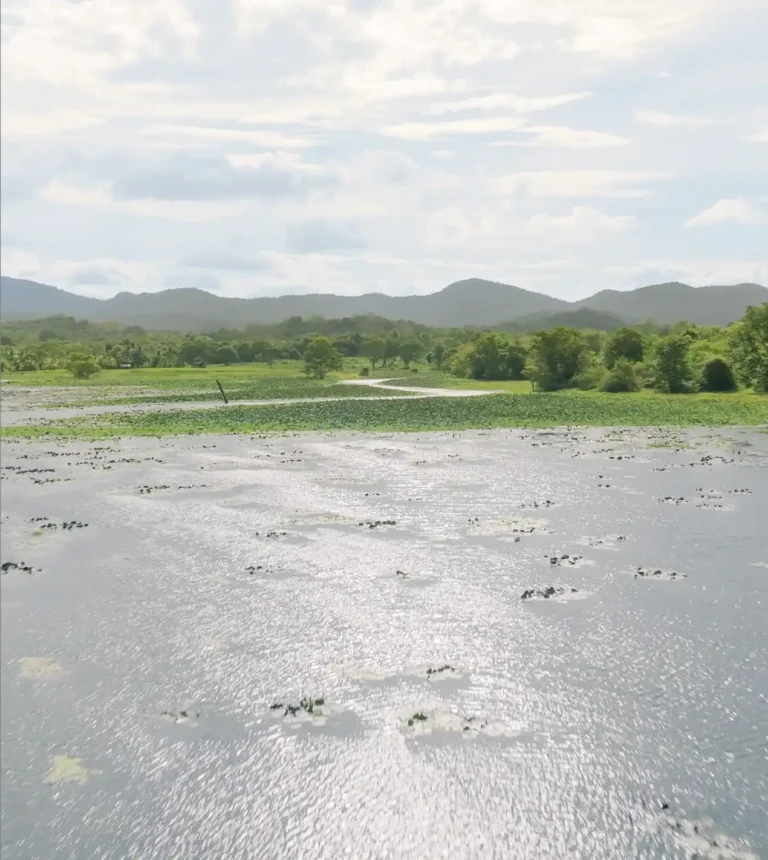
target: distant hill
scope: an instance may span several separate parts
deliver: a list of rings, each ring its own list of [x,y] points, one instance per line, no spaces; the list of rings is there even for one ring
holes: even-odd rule
[[[679,282],[672,282],[638,288],[630,291],[603,290],[588,298],[575,303],[579,307],[586,307],[620,316],[630,322],[639,322],[650,319],[660,323],[668,323],[685,320],[702,325],[720,325],[735,321],[742,316],[747,306],[761,304],[768,301],[768,288],[753,283],[745,283],[728,286],[711,286],[695,288]]]
[[[595,310],[590,307],[584,307],[573,310],[569,309],[555,312],[541,312],[524,316],[495,327],[504,331],[517,332],[525,332],[548,329],[560,326],[569,326],[580,330],[593,329],[607,331],[611,331],[627,324],[627,320],[620,316],[602,311]]]
[[[36,318],[63,314],[95,321],[110,321],[157,330],[209,330],[221,327],[241,328],[250,324],[273,324],[293,316],[336,318],[372,314],[394,320],[399,319],[438,327],[497,326],[504,321],[532,324],[531,316],[554,319],[586,328],[585,320],[595,320],[589,327],[612,328],[624,321],[636,322],[651,319],[659,323],[671,323],[683,319],[702,324],[724,324],[740,318],[748,305],[768,301],[768,289],[756,284],[696,288],[676,283],[651,286],[625,292],[605,290],[579,302],[568,302],[514,286],[480,279],[460,280],[430,295],[397,297],[376,293],[348,297],[322,293],[246,299],[222,297],[198,289],[184,288],[137,294],[124,292],[105,300],[85,297],[33,281],[4,277],[0,278],[0,315],[3,319]]]

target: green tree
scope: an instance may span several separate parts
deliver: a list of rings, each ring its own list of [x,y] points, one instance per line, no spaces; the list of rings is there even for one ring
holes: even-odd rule
[[[377,363],[384,360],[385,352],[385,343],[384,339],[378,336],[372,336],[364,340],[362,344],[362,354],[367,357],[374,371]]]
[[[228,344],[224,344],[217,349],[215,355],[216,362],[226,366],[238,362],[240,359],[238,354],[234,347]]]
[[[439,370],[442,366],[446,350],[445,345],[441,342],[437,342],[434,346],[431,352],[432,358],[431,364],[433,364]]]
[[[400,343],[398,347],[398,357],[402,360],[405,367],[408,368],[411,362],[419,359],[424,351],[423,343],[413,338]]]
[[[610,373],[607,374],[600,384],[600,390],[611,393],[624,392],[633,392],[638,390],[639,384],[635,372],[635,364],[627,358],[617,358]]]
[[[72,352],[68,358],[68,367],[74,377],[78,379],[87,379],[99,372],[100,367],[95,358],[92,354],[85,352]]]
[[[644,345],[642,335],[634,329],[629,327],[618,328],[608,336],[603,353],[603,362],[607,368],[612,369],[618,360],[623,359],[635,363],[642,362],[644,355]]]
[[[768,302],[761,305],[748,307],[744,317],[733,328],[729,338],[729,352],[742,380],[759,392],[768,393]]]
[[[692,373],[688,361],[688,352],[690,341],[687,335],[669,335],[660,339],[657,344],[653,364],[653,374],[655,387],[669,393],[685,393],[691,390]]]
[[[733,372],[728,364],[723,359],[717,358],[706,363],[702,368],[699,386],[702,391],[717,392],[727,392],[736,390],[737,387]]]
[[[588,360],[586,346],[580,331],[566,326],[560,326],[550,330],[536,333],[533,337],[525,370],[525,375],[535,387],[541,390],[555,390],[572,385],[577,374],[584,369]]]
[[[330,339],[325,336],[318,336],[311,339],[304,352],[304,371],[306,375],[316,379],[324,379],[330,371],[341,369],[343,362],[342,356],[334,346]]]
[[[261,354],[263,362],[264,360],[271,368],[280,357],[280,350],[271,345],[265,348]]]
[[[390,335],[385,340],[383,361],[381,365],[386,366],[387,362],[397,357],[400,339],[395,335]]]

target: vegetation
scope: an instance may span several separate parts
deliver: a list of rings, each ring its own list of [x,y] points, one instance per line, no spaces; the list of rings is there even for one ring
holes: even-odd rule
[[[505,427],[594,426],[692,426],[757,425],[768,422],[768,399],[751,393],[738,393],[726,396],[714,394],[668,395],[647,391],[634,394],[611,394],[570,392],[505,394],[466,398],[403,398],[395,402],[373,398],[293,404],[283,403],[262,406],[232,405],[214,409],[113,413],[50,421],[38,426],[8,426],[3,428],[3,435],[22,438],[105,438],[127,435],[161,436],[182,434],[360,430],[365,431],[405,431]]]
[[[0,351],[4,378],[30,386],[63,386],[82,389],[81,401],[69,405],[175,402],[220,399],[216,381],[221,381],[230,401],[332,398],[342,402],[261,407],[248,411],[234,405],[207,413],[107,416],[97,422],[73,422],[70,430],[52,424],[55,433],[162,433],[243,430],[371,428],[406,429],[483,426],[543,426],[551,424],[684,424],[759,423],[766,420],[768,381],[768,306],[749,307],[744,319],[727,327],[703,327],[683,322],[663,331],[623,326],[611,332],[581,331],[565,326],[524,334],[471,329],[433,329],[408,323],[394,324],[375,316],[333,320],[290,318],[277,325],[197,334],[149,333],[136,326],[116,330],[115,325],[87,323],[64,317],[3,324]],[[338,385],[340,379],[361,376],[402,376],[406,369],[420,370],[417,382],[409,376],[399,384],[500,390],[515,396],[446,403],[434,399],[393,405],[374,401],[382,393],[369,387]],[[10,427],[9,433],[35,432]]]

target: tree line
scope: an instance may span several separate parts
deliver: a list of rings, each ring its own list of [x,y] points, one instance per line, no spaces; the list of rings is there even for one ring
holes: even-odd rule
[[[222,329],[207,333],[148,332],[138,326],[123,327],[60,317],[3,324],[0,336],[0,360],[5,371],[29,371],[67,368],[81,378],[109,368],[202,366],[263,362],[270,365],[287,360],[303,361],[308,375],[320,378],[341,367],[345,358],[365,359],[371,368],[407,367],[424,360],[435,370],[477,380],[528,380],[535,390],[546,391],[573,388],[618,392],[652,388],[671,393],[734,390],[741,385],[768,393],[768,303],[748,309],[740,321],[724,327],[696,325],[684,322],[662,328],[648,324],[621,327],[610,332],[558,326],[542,331],[517,334],[498,330],[438,329],[406,322],[395,323],[373,315],[338,320],[290,318],[275,326],[250,326],[244,330]]]

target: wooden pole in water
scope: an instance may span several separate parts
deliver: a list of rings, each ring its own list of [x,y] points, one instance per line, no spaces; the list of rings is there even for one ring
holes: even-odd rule
[[[226,405],[227,403],[228,405],[228,400],[221,384],[219,380],[215,380],[217,384]]]

